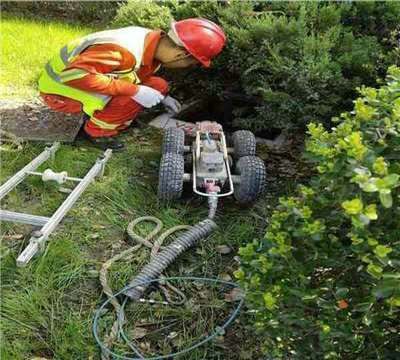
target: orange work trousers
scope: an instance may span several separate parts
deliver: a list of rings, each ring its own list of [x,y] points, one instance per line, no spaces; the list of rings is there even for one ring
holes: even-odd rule
[[[120,96],[113,96],[103,110],[94,111],[92,118],[85,122],[84,129],[87,134],[92,137],[109,137],[118,135],[120,131],[127,128],[143,109],[143,106],[136,102],[129,96],[122,95]],[[82,104],[75,100],[58,95],[50,94],[41,94],[44,101],[52,110],[68,113],[78,113],[82,111]],[[143,81],[142,84],[153,88],[166,95],[168,91],[168,83],[162,78],[154,76],[150,76]],[[111,125],[112,129],[106,125]]]

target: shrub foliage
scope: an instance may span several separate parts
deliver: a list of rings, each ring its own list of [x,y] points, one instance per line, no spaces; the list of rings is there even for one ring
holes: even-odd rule
[[[274,358],[288,358],[367,359],[371,358],[394,359],[400,355],[400,176],[400,67],[389,68],[387,84],[378,89],[363,87],[359,89],[361,96],[354,103],[354,111],[345,113],[332,121],[337,125],[327,132],[321,124],[311,123],[308,127],[307,156],[314,165],[316,173],[308,186],[300,186],[297,196],[282,198],[270,221],[265,238],[251,243],[240,249],[242,264],[236,275],[246,288],[251,305],[256,314],[258,327],[264,334],[266,351]]]
[[[400,59],[397,39],[400,2],[314,2],[202,1],[165,1],[161,2],[129,0],[120,8],[114,24],[119,26],[136,24],[154,28],[167,29],[171,18],[180,19],[195,16],[202,16],[221,24],[228,35],[227,47],[210,71],[197,70],[184,74],[175,85],[187,97],[205,94],[219,98],[224,90],[253,96],[257,100],[250,105],[236,108],[234,115],[235,126],[256,130],[295,128],[302,127],[313,119],[329,125],[331,116],[351,108],[351,101],[356,95],[355,89],[362,85],[375,86],[377,78],[384,77],[386,68]]]
[[[115,17],[119,4],[118,2],[105,0],[97,1],[78,1],[74,0],[52,1],[6,1],[0,2],[1,10],[4,10],[12,14],[29,18],[40,19],[45,21],[52,20],[61,20],[68,23],[74,23],[78,22],[92,27],[98,25],[102,27],[110,22]]]

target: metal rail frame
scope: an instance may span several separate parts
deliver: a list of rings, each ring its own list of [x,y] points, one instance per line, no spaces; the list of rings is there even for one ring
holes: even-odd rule
[[[0,209],[0,220],[7,221],[16,222],[38,226],[42,226],[40,230],[34,232],[31,237],[28,245],[19,256],[17,259],[17,266],[26,266],[33,256],[44,249],[44,246],[48,238],[62,220],[66,214],[93,180],[97,177],[102,177],[104,173],[104,168],[112,153],[112,149],[107,149],[96,161],[92,167],[82,179],[76,178],[67,178],[67,180],[78,182],[78,184],[51,217],[40,216],[29,214],[14,212]],[[57,141],[50,147],[46,147],[46,149],[28,164],[10,178],[7,182],[0,186],[0,200],[3,198],[29,175],[41,175],[41,173],[34,172],[37,168],[51,157],[53,158],[60,145]]]

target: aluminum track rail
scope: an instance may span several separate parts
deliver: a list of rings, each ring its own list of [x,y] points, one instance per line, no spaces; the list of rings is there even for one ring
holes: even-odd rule
[[[76,178],[68,178],[67,180],[78,182],[78,184],[51,217],[40,216],[31,214],[21,213],[0,209],[0,220],[23,223],[37,226],[41,226],[41,229],[33,232],[28,245],[19,256],[17,259],[17,266],[26,266],[31,259],[40,251],[43,250],[45,244],[48,238],[82,194],[85,190],[96,177],[102,177],[104,173],[104,168],[112,153],[112,149],[107,149],[96,161],[92,167],[82,179]],[[55,142],[52,146],[47,148],[28,164],[14,175],[5,183],[0,188],[0,200],[12,190],[29,175],[43,175],[34,171],[42,164],[55,154],[59,147],[59,143]]]

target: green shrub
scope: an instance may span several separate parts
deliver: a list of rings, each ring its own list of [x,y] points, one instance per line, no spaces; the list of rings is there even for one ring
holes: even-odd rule
[[[251,112],[247,112],[243,117],[239,113],[235,120],[237,126],[260,130],[276,127],[281,128],[303,127],[313,119],[330,126],[329,119],[335,114],[351,107],[351,99],[355,97],[355,89],[363,84],[373,85],[378,77],[385,74],[381,70],[382,63],[387,67],[385,55],[388,51],[372,32],[355,33],[350,26],[343,25],[343,4],[315,3],[278,4],[279,8],[271,6],[255,13],[253,3],[243,3],[220,9],[219,18],[227,33],[229,41],[222,66],[229,71],[231,79],[240,79],[236,84],[236,91],[243,91],[247,94],[262,98],[262,103]],[[396,10],[400,16],[400,6]],[[276,11],[283,11],[285,16]]]
[[[178,20],[193,17],[206,17],[211,20],[218,21],[218,10],[220,6],[217,1],[186,1],[170,0],[166,1],[158,0],[127,0],[119,9],[113,22],[113,26],[127,26],[136,25],[156,29],[168,30],[172,19]]]
[[[171,17],[177,20],[189,17],[200,16],[221,23],[229,39],[226,48],[210,70],[197,69],[171,76],[176,93],[184,94],[186,99],[203,94],[212,98],[221,98],[223,90],[254,96],[256,106],[235,106],[234,126],[257,130],[302,128],[313,119],[329,126],[333,115],[351,108],[351,101],[356,95],[356,88],[362,85],[376,86],[376,79],[384,77],[386,68],[400,59],[397,41],[397,29],[400,16],[400,2],[363,3],[305,2],[207,1],[130,1],[121,7],[113,25],[127,25],[135,24],[150,27],[167,29]]]
[[[240,249],[241,268],[235,273],[247,291],[249,301],[257,319],[256,325],[263,335],[265,350],[272,358],[381,359],[399,358],[400,352],[400,337],[399,326],[400,302],[400,68],[392,66],[388,72],[387,84],[379,89],[363,87],[359,90],[362,96],[354,102],[354,111],[341,114],[340,119],[334,119],[335,127],[327,132],[321,124],[309,123],[306,153],[316,172],[308,186],[300,186],[297,196],[280,199],[280,204],[272,216],[264,239],[251,243]]]
[[[74,23],[79,22],[92,27],[95,25],[103,26],[111,21],[115,15],[120,4],[115,1],[86,1],[65,0],[61,1],[24,1],[20,2],[12,1],[1,1],[1,9],[13,14],[27,18],[47,20],[51,19],[62,20],[69,23]]]
[[[113,22],[113,26],[141,26],[156,29],[168,29],[172,16],[169,8],[161,3],[149,0],[129,0],[118,9],[116,16]]]

